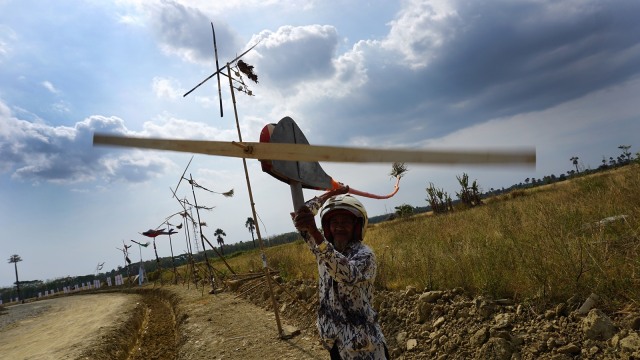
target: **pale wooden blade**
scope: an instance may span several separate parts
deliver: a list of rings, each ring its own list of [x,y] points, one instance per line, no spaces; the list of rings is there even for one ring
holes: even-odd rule
[[[466,164],[535,165],[536,159],[535,149],[492,150],[466,151],[424,150],[375,149],[279,143],[231,142],[191,140],[163,139],[128,137],[100,134],[94,134],[94,144],[163,150],[263,160],[273,160],[319,162],[391,163],[396,162],[432,164]]]

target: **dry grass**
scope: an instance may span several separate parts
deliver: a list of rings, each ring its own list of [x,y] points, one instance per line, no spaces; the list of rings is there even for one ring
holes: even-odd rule
[[[631,165],[617,170],[585,177],[498,197],[480,207],[437,216],[419,216],[378,224],[369,228],[365,240],[376,252],[379,264],[377,286],[390,289],[403,289],[408,285],[430,289],[463,288],[472,293],[519,299],[536,299],[544,301],[565,300],[574,295],[583,296],[594,291],[611,302],[640,302],[640,165]],[[266,249],[269,266],[279,270],[284,278],[316,278],[316,269],[313,258],[302,241]],[[237,272],[260,271],[262,264],[258,251],[229,259],[229,263]],[[627,217],[600,226],[595,223],[605,218],[620,215]],[[216,261],[216,269],[226,270]]]
[[[294,279],[317,278],[315,261],[306,244],[301,240],[294,243],[274,246],[265,249],[265,254],[268,261],[268,266],[279,271],[281,276],[287,279]],[[263,265],[259,250],[254,250],[226,260],[230,267],[237,273],[259,272],[263,271]],[[212,263],[217,270],[224,274],[230,274],[230,270],[217,257]]]

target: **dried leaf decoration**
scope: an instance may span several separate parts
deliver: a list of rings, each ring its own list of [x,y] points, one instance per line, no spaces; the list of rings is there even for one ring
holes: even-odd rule
[[[392,170],[390,174],[388,174],[392,177],[398,178],[399,179],[404,176],[404,174],[408,171],[408,167],[403,163],[399,162],[395,162],[392,166]]]
[[[246,63],[242,60],[239,60],[237,64],[240,71],[249,77],[249,79],[250,79],[256,83],[258,83],[258,77],[253,71],[254,66],[250,65]]]

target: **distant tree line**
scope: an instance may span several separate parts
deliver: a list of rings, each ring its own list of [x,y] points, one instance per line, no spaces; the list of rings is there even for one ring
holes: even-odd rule
[[[371,224],[398,218],[406,218],[415,214],[432,211],[435,215],[450,212],[457,208],[464,209],[481,205],[483,198],[494,196],[520,189],[530,188],[562,181],[578,176],[582,176],[634,163],[640,164],[640,152],[636,153],[634,157],[630,151],[631,145],[621,145],[617,148],[623,151],[616,157],[602,158],[602,164],[596,169],[586,169],[581,165],[577,156],[572,156],[569,160],[575,168],[557,176],[554,174],[546,175],[541,178],[527,177],[524,181],[506,188],[497,189],[491,188],[484,193],[475,179],[470,185],[469,178],[466,173],[456,177],[460,186],[460,191],[455,193],[457,199],[455,200],[443,189],[437,187],[431,182],[426,189],[427,195],[426,201],[429,205],[425,207],[415,207],[405,204],[395,207],[395,212],[370,218]]]

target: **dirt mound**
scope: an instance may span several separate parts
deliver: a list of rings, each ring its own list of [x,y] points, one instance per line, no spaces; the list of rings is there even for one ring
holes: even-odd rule
[[[208,359],[327,359],[327,353],[319,344],[314,322],[317,303],[317,289],[315,283],[304,281],[281,282],[277,277],[274,287],[282,326],[296,325],[302,332],[288,341],[279,338],[271,301],[263,278],[243,282],[233,290],[210,295],[207,289],[184,286],[143,287],[116,291],[134,295],[123,300],[122,296],[105,301],[89,296],[72,296],[73,300],[61,298],[54,303],[41,302],[41,311],[29,312],[26,318],[13,320],[1,329],[0,352],[18,351],[24,342],[45,339],[45,330],[49,333],[49,342],[31,347],[46,350],[39,358],[97,359],[178,359],[185,360]],[[376,293],[375,306],[393,359],[577,359],[640,359],[640,312],[637,307],[606,313],[596,308],[579,312],[583,300],[573,299],[542,309],[508,300],[468,296],[460,289],[441,291],[419,291],[413,287],[401,292],[382,291]],[[100,314],[113,308],[115,303],[119,310],[87,324],[85,313]],[[33,324],[59,325],[61,315],[64,319],[63,327],[37,326]],[[64,338],[82,339],[65,346]],[[85,325],[77,326],[83,318]]]
[[[145,359],[175,359],[179,344],[178,329],[174,313],[178,297],[171,292],[160,289],[151,289],[143,288],[127,290],[121,292],[138,295],[135,306],[127,309],[122,317],[123,321],[113,323],[111,330],[102,334],[82,351],[80,358],[85,359],[105,360],[116,359],[128,359],[132,360]]]
[[[379,312],[380,322],[393,358],[398,359],[557,359],[587,358],[592,359],[640,359],[640,309],[632,307],[608,315],[595,308],[580,314],[578,310],[584,301],[573,299],[542,309],[526,304],[517,304],[507,299],[492,299],[485,297],[469,297],[460,289],[445,291],[419,291],[413,287],[401,292],[383,291],[376,293],[375,306]],[[286,284],[279,284],[276,290],[283,316],[295,324],[305,327],[313,323],[317,304],[317,291],[315,283],[304,281],[294,281]],[[266,286],[258,286],[249,291],[240,287],[237,291],[243,293],[243,297],[266,309],[272,309]],[[252,286],[246,283],[245,288]]]
[[[303,331],[292,340],[279,340],[274,314],[253,305],[238,297],[232,291],[210,295],[207,289],[192,286],[165,286],[158,288],[132,288],[123,292],[140,295],[140,300],[128,314],[128,320],[119,324],[108,333],[103,335],[82,353],[81,359],[183,359],[187,360],[206,359],[323,359],[326,353],[314,336],[314,331]],[[287,319],[282,319],[283,326],[287,324]]]

